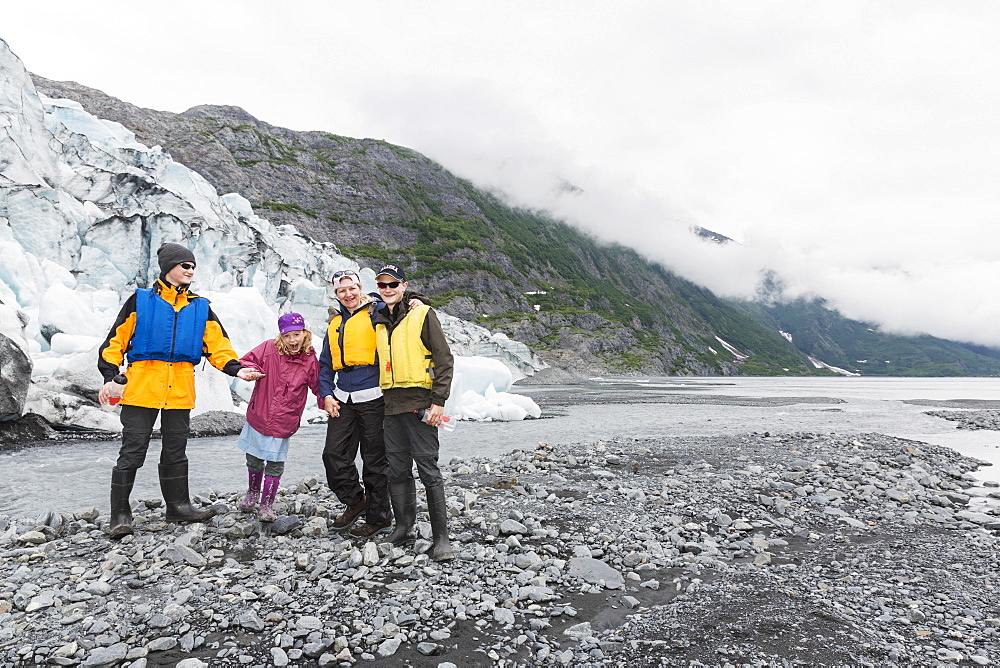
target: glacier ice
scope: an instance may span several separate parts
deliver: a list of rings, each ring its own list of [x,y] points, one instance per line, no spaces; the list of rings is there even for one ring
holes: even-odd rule
[[[145,147],[127,127],[89,115],[76,101],[39,96],[20,60],[0,41],[0,128],[0,305],[0,330],[31,358],[33,368],[24,411],[38,412],[53,422],[116,429],[114,415],[97,409],[94,400],[101,380],[96,370],[96,351],[126,297],[137,287],[149,287],[159,275],[154,253],[162,242],[179,242],[192,249],[199,263],[193,290],[209,298],[239,354],[275,336],[277,314],[294,311],[304,314],[318,346],[325,332],[328,305],[336,303],[328,278],[336,269],[358,270],[366,290],[374,290],[374,272],[339,254],[334,244],[314,242],[289,225],[277,227],[255,214],[249,202],[237,193],[220,196],[201,175],[172,160],[160,147]],[[539,413],[532,400],[507,393],[513,381],[547,366],[524,345],[441,312],[441,320],[456,355],[456,382],[448,407],[453,414],[470,419],[519,419]],[[253,385],[226,376],[204,363],[196,375],[197,413],[209,410],[238,410],[231,393],[247,400]]]

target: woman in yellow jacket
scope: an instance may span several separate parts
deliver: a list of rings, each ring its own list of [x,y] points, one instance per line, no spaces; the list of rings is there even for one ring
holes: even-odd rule
[[[190,427],[190,411],[195,405],[194,365],[204,356],[219,370],[245,380],[255,380],[263,375],[240,364],[224,329],[206,299],[190,292],[189,288],[196,266],[193,252],[179,244],[165,243],[156,251],[161,276],[152,288],[136,290],[126,301],[99,352],[98,368],[106,382],[99,391],[99,402],[105,405],[111,403],[122,364],[127,361],[126,382],[121,399],[122,445],[116,465],[112,471],[110,536],[116,539],[133,533],[131,508],[129,500],[137,469],[143,465],[156,419],[159,414],[162,441],[159,468],[159,479],[166,506],[166,521],[204,521],[216,514],[213,509],[199,510],[190,505],[186,448]]]

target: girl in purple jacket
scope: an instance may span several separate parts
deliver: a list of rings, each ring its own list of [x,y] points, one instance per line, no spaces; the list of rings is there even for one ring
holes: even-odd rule
[[[259,516],[261,521],[270,522],[276,520],[272,506],[287,456],[290,437],[298,430],[310,390],[316,395],[320,409],[324,406],[319,396],[318,381],[319,365],[312,343],[312,334],[305,326],[304,317],[297,313],[287,313],[278,318],[279,335],[275,339],[263,342],[240,359],[242,365],[263,374],[254,387],[246,414],[246,422],[236,445],[246,453],[249,482],[247,493],[238,503],[239,511],[253,512],[260,500]]]

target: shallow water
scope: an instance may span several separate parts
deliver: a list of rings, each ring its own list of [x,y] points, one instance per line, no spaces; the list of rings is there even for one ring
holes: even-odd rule
[[[926,411],[957,409],[909,404],[905,400],[1000,400],[1000,380],[984,378],[943,379],[863,378],[660,378],[620,380],[607,379],[594,386],[529,386],[514,388],[520,393],[535,397],[543,409],[543,419],[508,423],[460,422],[455,432],[441,432],[443,462],[453,457],[496,456],[514,449],[534,449],[540,441],[550,444],[588,442],[617,436],[636,437],[709,436],[760,433],[820,432],[845,434],[875,432],[951,447],[961,452],[995,464],[976,473],[981,480],[1000,481],[1000,432],[958,430],[953,422],[925,415]],[[92,441],[49,445],[0,454],[4,473],[0,481],[0,513],[34,518],[43,509],[72,512],[94,507],[107,511],[110,471],[117,457],[118,441]],[[246,487],[245,455],[235,447],[236,436],[192,439],[188,445],[192,494],[214,490],[225,494]],[[320,458],[326,425],[308,425],[293,436],[283,481],[295,483],[308,476],[326,479]],[[160,498],[156,470],[160,443],[153,441],[145,465],[138,473],[133,498]],[[732,402],[740,398],[802,398],[803,402],[786,405],[724,405],[709,402]],[[696,401],[709,403],[665,403],[670,400]]]

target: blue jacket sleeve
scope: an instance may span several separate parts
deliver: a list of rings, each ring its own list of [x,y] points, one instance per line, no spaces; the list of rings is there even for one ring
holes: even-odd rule
[[[327,335],[324,339],[319,359],[319,399],[321,400],[327,396],[334,396],[335,382],[335,372],[332,366],[332,356]]]

